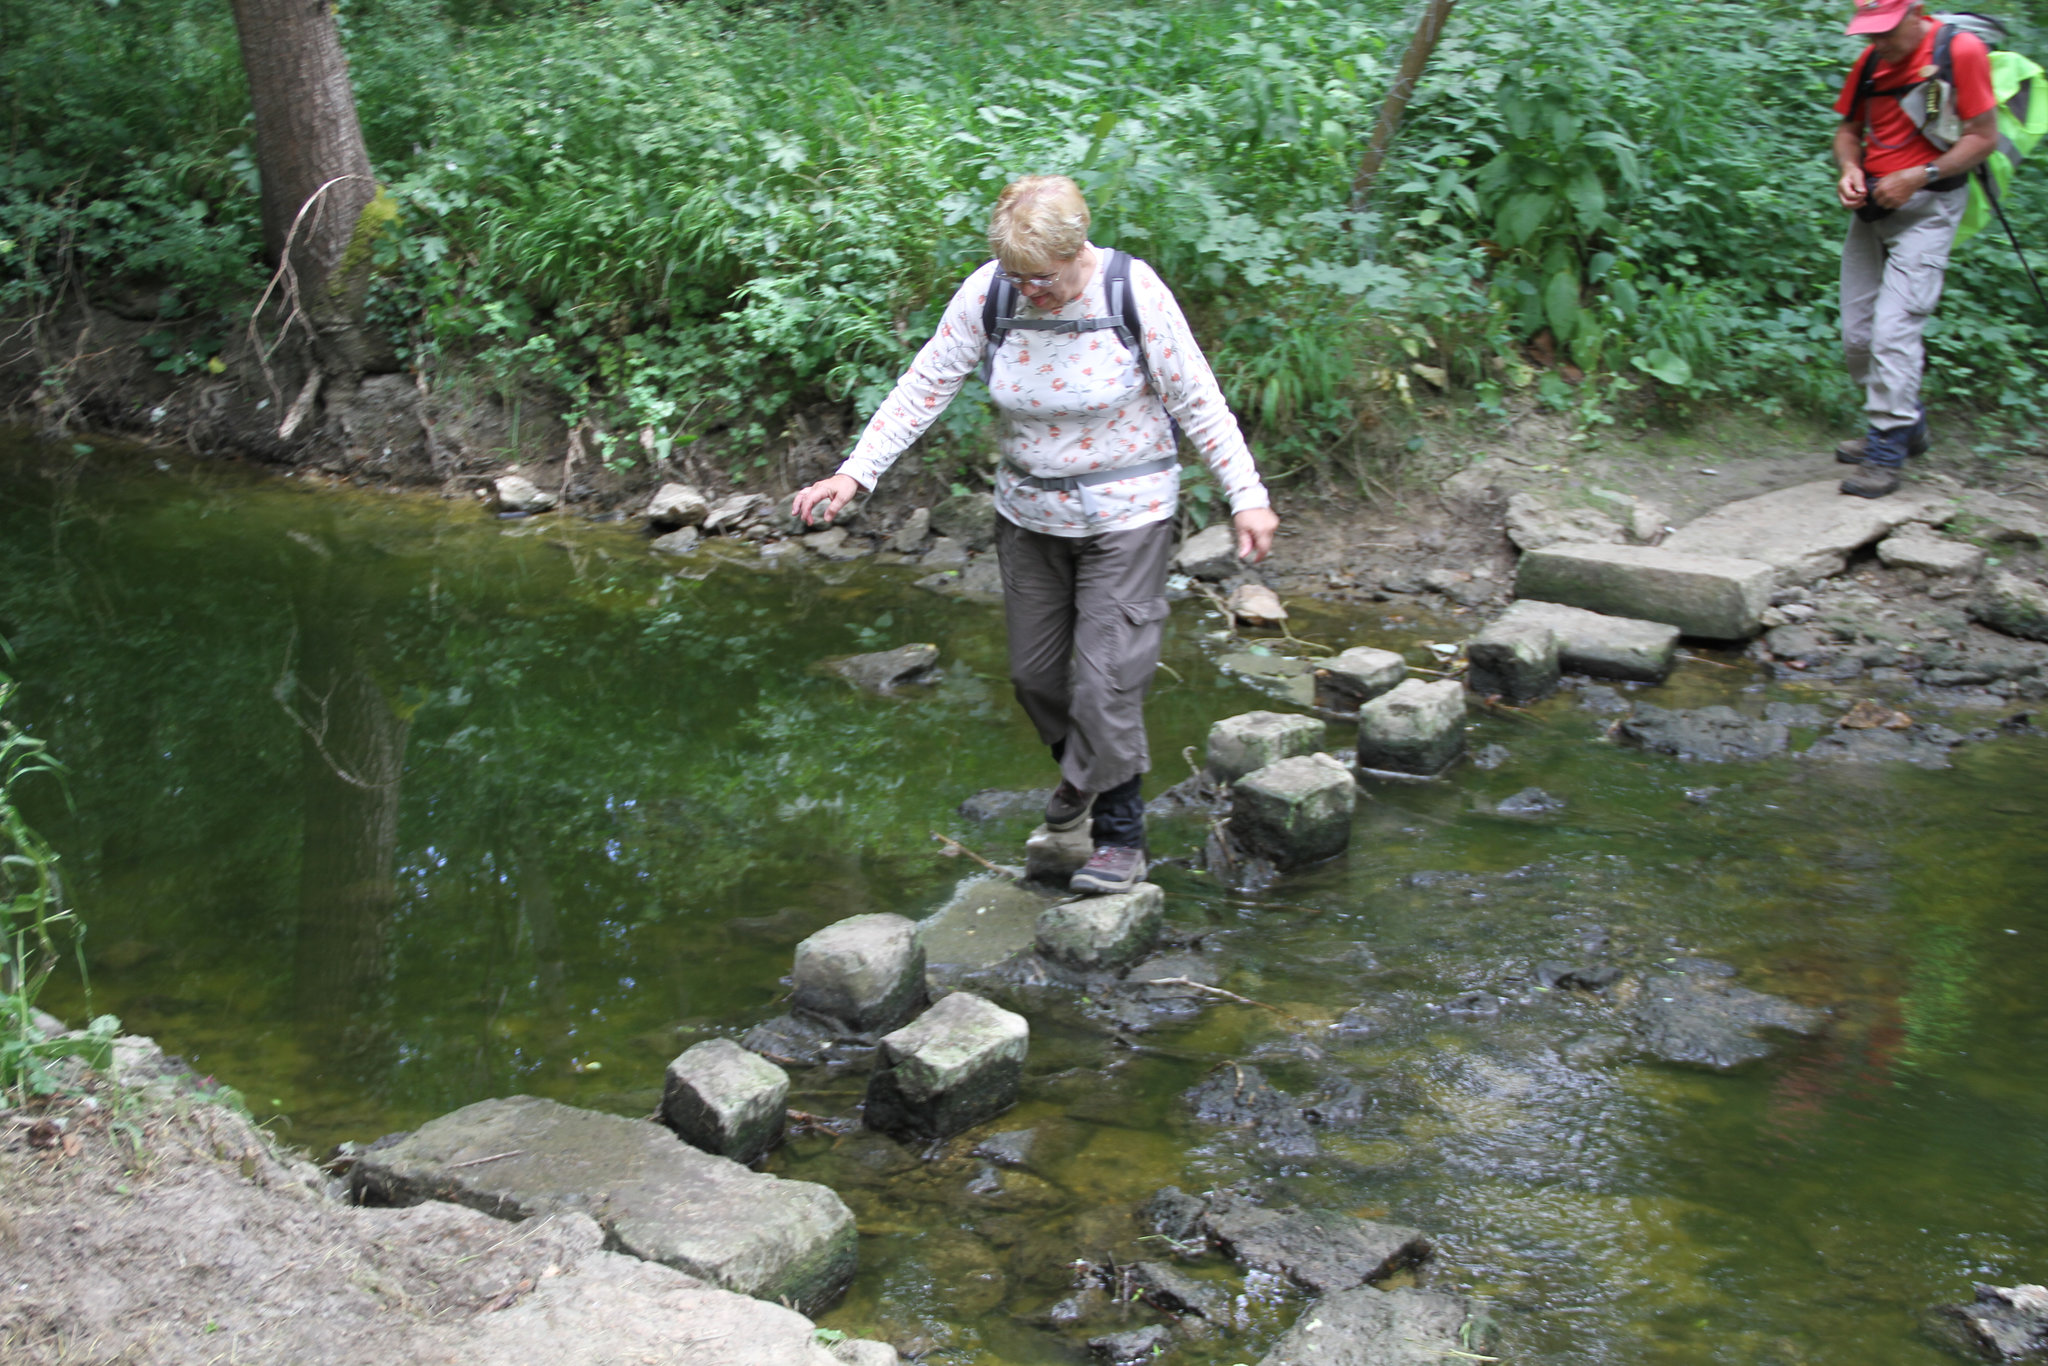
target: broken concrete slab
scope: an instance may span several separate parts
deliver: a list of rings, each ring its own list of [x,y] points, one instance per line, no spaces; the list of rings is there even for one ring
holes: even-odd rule
[[[1514,706],[1539,700],[1555,690],[1560,680],[1560,641],[1549,625],[1527,619],[1516,621],[1496,621],[1465,643],[1468,666],[1466,684],[1474,694],[1483,698],[1497,697]]]
[[[1680,631],[1667,623],[1607,615],[1562,604],[1525,598],[1514,602],[1495,624],[1539,623],[1549,627],[1558,637],[1559,663],[1563,670],[1597,677],[1649,682],[1663,682],[1674,665]]]
[[[1313,716],[1256,711],[1214,722],[1207,737],[1206,767],[1219,782],[1235,782],[1247,774],[1286,758],[1313,753],[1322,747],[1325,723]]]
[[[1319,753],[1285,758],[1246,775],[1232,786],[1230,836],[1246,853],[1269,859],[1280,869],[1297,867],[1337,855],[1348,846],[1357,798],[1357,785],[1349,768],[1331,756]]]
[[[1701,555],[1673,550],[1668,543],[1663,546],[1597,546],[1560,544],[1524,555],[1517,568],[1517,596],[1578,607],[1612,616],[1670,623],[1686,635],[1721,640],[1744,640],[1758,632],[1778,571],[1770,564],[1756,560]]]
[[[1211,1242],[1243,1267],[1286,1277],[1310,1295],[1327,1295],[1373,1283],[1426,1260],[1434,1251],[1430,1237],[1418,1229],[1361,1219],[1332,1210],[1264,1207],[1235,1196],[1220,1196],[1211,1201],[1199,1224]]]
[[[1157,884],[1145,883],[1126,893],[1085,898],[1045,908],[1036,921],[1035,944],[1040,955],[1081,973],[1115,971],[1141,959],[1157,941],[1164,924],[1164,892]]]
[[[442,1199],[514,1221],[555,1213],[589,1213],[605,1229],[610,1246],[737,1293],[786,1302],[811,1313],[830,1303],[852,1278],[857,1256],[853,1214],[834,1192],[816,1184],[771,1177],[692,1147],[655,1123],[585,1110],[529,1095],[482,1101],[431,1121],[394,1145],[365,1151],[349,1174],[357,1203],[401,1206]]]
[[[2048,642],[2048,590],[2005,570],[1997,570],[1985,580],[1967,609],[1974,619],[2004,634],[2023,639]]]
[[[1260,1366],[1442,1366],[1447,1361],[1473,1359],[1486,1343],[1473,1340],[1467,1328],[1473,1310],[1468,1299],[1450,1292],[1403,1287],[1388,1292],[1366,1287],[1337,1293],[1308,1306],[1291,1329],[1260,1362]]]
[[[1453,679],[1430,682],[1409,678],[1387,693],[1364,704],[1359,711],[1358,761],[1362,768],[1416,776],[1432,776],[1443,771],[1465,748],[1464,724],[1466,701],[1464,685]]]
[[[1344,651],[1315,669],[1315,701],[1317,706],[1344,713],[1355,713],[1362,704],[1391,690],[1406,678],[1407,666],[1403,657],[1396,652],[1369,647],[1355,647]]]
[[[941,1139],[993,1118],[1016,1102],[1030,1033],[1025,1018],[970,992],[953,992],[909,1025],[882,1038],[878,1063],[867,1089],[863,1120],[869,1128],[903,1138]]]
[[[667,1069],[660,1118],[686,1142],[706,1152],[744,1163],[753,1162],[781,1142],[790,1080],[780,1067],[726,1038],[716,1038],[698,1043],[672,1060]]]
[[[1843,572],[1852,552],[1881,540],[1909,522],[1938,522],[1948,516],[1953,502],[1946,494],[1910,485],[1881,500],[1844,496],[1833,478],[1779,490],[1726,504],[1694,520],[1667,537],[1661,548],[1687,554],[1762,561],[1778,570],[1778,586],[1802,585]]]
[[[1926,574],[1973,578],[1984,569],[1987,554],[1981,547],[1942,536],[1916,523],[1907,525],[1880,542],[1877,547],[1878,559],[1888,567],[1916,569]]]
[[[820,1018],[857,1034],[888,1030],[909,1019],[926,1000],[926,958],[913,921],[892,913],[853,916],[822,929],[799,943],[794,956],[792,1004],[798,1013]]]

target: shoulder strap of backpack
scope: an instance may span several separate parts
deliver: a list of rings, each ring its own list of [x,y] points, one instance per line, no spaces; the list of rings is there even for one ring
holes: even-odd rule
[[[1008,324],[1015,312],[1015,286],[999,267],[994,273],[984,300],[982,314],[985,342],[979,377],[985,385],[991,379],[993,362],[1009,330]]]
[[[1104,273],[1105,296],[1108,314],[1115,322],[1115,330],[1119,338],[1134,357],[1146,384],[1156,390],[1148,359],[1142,344],[1143,330],[1130,277],[1133,258],[1126,251],[1112,249]]]

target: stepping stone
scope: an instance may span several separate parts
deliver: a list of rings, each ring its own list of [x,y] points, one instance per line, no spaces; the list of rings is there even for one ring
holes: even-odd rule
[[[668,1064],[660,1117],[686,1142],[706,1152],[749,1164],[781,1142],[790,1080],[781,1068],[728,1039],[716,1038],[694,1045]]]
[[[1362,704],[1393,689],[1406,677],[1406,661],[1396,652],[1367,647],[1354,647],[1341,653],[1316,670],[1316,704],[1331,710],[1355,713]]]
[[[1358,762],[1363,769],[1430,777],[1442,771],[1465,750],[1465,687],[1455,679],[1429,682],[1410,678],[1386,694],[1361,706],[1359,717]]]
[[[609,1246],[729,1290],[815,1313],[835,1299],[854,1275],[857,1237],[852,1213],[835,1193],[818,1184],[774,1178],[690,1146],[656,1123],[589,1111],[529,1095],[481,1101],[434,1120],[393,1145],[364,1152],[350,1173],[351,1190],[359,1204],[404,1206],[441,1199],[513,1221],[559,1213],[588,1213],[604,1228]]]
[[[1312,716],[1256,711],[1214,722],[1207,739],[1206,765],[1219,782],[1233,782],[1251,772],[1288,757],[1313,753],[1322,747],[1325,723]]]
[[[1089,822],[1085,821],[1074,829],[1057,833],[1041,824],[1027,837],[1025,874],[1027,881],[1064,886],[1074,873],[1079,871],[1093,854],[1094,844]]]
[[[1453,1293],[1404,1287],[1389,1292],[1366,1287],[1336,1293],[1309,1305],[1258,1366],[1439,1366],[1472,1359],[1490,1360],[1477,1350],[1486,1346],[1466,1330],[1472,1315],[1471,1301]]]
[[[1803,585],[1842,573],[1852,552],[1882,539],[1908,522],[1941,522],[1949,516],[1954,502],[1946,495],[1910,485],[1885,498],[1869,499],[1842,495],[1835,479],[1801,485],[1726,504],[1681,527],[1664,541],[1662,549],[1685,554],[1761,561],[1778,571],[1777,586]],[[1662,620],[1656,613],[1635,613]]]
[[[1326,753],[1286,758],[1249,774],[1233,786],[1230,836],[1248,853],[1265,857],[1281,868],[1297,867],[1336,855],[1348,846],[1357,797],[1357,785],[1349,769]]]
[[[1542,699],[1556,689],[1560,678],[1559,639],[1547,624],[1524,620],[1495,622],[1466,642],[1465,649],[1469,667],[1465,684],[1477,697],[1497,697],[1514,706]]]
[[[1679,634],[1678,627],[1659,622],[1612,616],[1565,605],[1525,598],[1512,604],[1495,625],[1533,623],[1549,627],[1557,635],[1560,669],[1597,677],[1649,682],[1663,682],[1674,665]]]
[[[1720,640],[1745,640],[1761,628],[1761,615],[1776,584],[1777,569],[1762,561],[1683,553],[1669,547],[1558,544],[1523,555],[1517,570],[1517,597],[1560,603],[1607,615],[1670,623],[1685,635]]]
[[[1931,575],[1949,575],[1971,579],[1983,571],[1987,554],[1981,547],[1941,536],[1916,523],[1902,528],[1878,544],[1877,556],[1887,567],[1916,569]]]
[[[1175,569],[1193,578],[1214,582],[1227,578],[1238,571],[1240,564],[1236,554],[1234,527],[1230,522],[1219,522],[1205,528],[1182,543],[1175,557]]]
[[[877,1070],[872,1074],[866,1093],[864,1121],[868,1127],[901,1138],[937,1139],[950,1136],[994,1118],[1016,1102],[1028,1044],[1029,1028],[1025,1018],[971,993],[954,991],[911,1024],[881,1038]]]
[[[1156,942],[1163,926],[1164,891],[1157,884],[1144,883],[1127,893],[1088,897],[1047,908],[1037,918],[1035,940],[1039,954],[1078,972],[1112,971],[1140,960]]]
[[[852,1032],[865,1033],[891,1029],[911,1017],[925,1000],[926,959],[913,922],[899,915],[879,913],[851,917],[824,928],[798,944],[794,955],[792,1004],[797,1012],[832,1022]]]
[[[1038,918],[1048,904],[1049,894],[1000,874],[975,874],[963,880],[947,903],[917,923],[919,939],[925,950],[929,966],[954,965],[969,968],[988,967],[1033,946]]]

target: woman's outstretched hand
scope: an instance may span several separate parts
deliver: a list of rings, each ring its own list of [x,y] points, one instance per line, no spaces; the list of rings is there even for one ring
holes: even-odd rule
[[[829,521],[860,492],[860,485],[848,475],[836,474],[797,491],[791,503],[792,514],[805,525],[813,525],[817,512],[822,511],[824,521]]]
[[[1234,514],[1238,559],[1247,563],[1257,563],[1268,557],[1279,524],[1277,515],[1269,507],[1250,509]]]

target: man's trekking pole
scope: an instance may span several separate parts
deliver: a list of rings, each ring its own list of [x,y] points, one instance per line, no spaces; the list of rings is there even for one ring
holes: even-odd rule
[[[2004,214],[1994,179],[1985,165],[1981,164],[1975,169],[1981,178],[1986,197],[2013,246],[2017,256],[2037,298],[2041,302],[2044,314],[2048,316],[2048,297],[2034,273],[2015,232]]]

